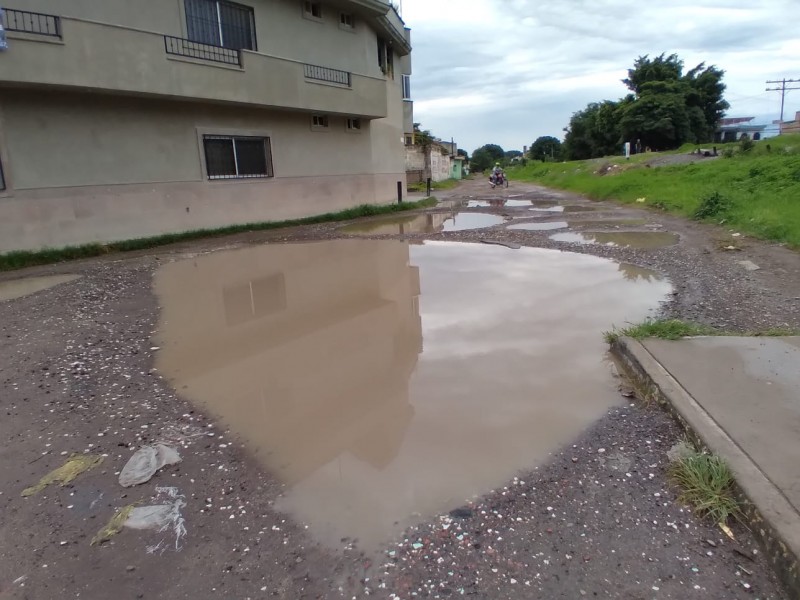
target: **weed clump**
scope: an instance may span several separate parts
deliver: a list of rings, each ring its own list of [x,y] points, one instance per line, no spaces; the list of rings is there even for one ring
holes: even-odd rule
[[[729,211],[731,207],[731,203],[729,199],[716,191],[701,198],[700,204],[692,215],[693,219],[698,220],[715,217],[722,215]]]

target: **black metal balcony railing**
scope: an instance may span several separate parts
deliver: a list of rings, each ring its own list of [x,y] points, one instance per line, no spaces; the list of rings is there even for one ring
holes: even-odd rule
[[[351,72],[307,64],[304,64],[304,74],[305,78],[334,83],[346,86],[351,87]]]
[[[57,38],[61,38],[61,25],[59,16],[12,9],[3,8],[2,12],[3,16],[3,26],[7,31],[20,32]]]
[[[168,54],[208,61],[238,66],[242,66],[241,54],[240,50],[213,45],[170,36],[164,36],[166,53]]]

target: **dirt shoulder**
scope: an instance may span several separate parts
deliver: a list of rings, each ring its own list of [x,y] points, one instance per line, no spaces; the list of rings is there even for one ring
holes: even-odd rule
[[[291,522],[272,507],[282,486],[251,459],[241,445],[173,391],[154,369],[155,348],[151,340],[158,318],[158,303],[150,288],[153,274],[161,263],[242,245],[347,237],[329,225],[242,235],[5,274],[0,281],[37,274],[77,273],[79,280],[0,305],[0,478],[0,597],[5,598],[196,598],[398,598],[470,595],[480,598],[690,598],[784,598],[747,530],[736,527],[734,543],[717,528],[699,521],[677,503],[665,476],[666,452],[681,435],[661,411],[631,406],[615,410],[539,470],[526,473],[451,516],[437,517],[411,531],[378,562],[359,553],[357,542],[345,539],[336,551],[316,545],[302,524]],[[680,244],[656,250],[555,243],[543,232],[503,229],[411,235],[406,238],[471,241],[487,239],[594,254],[654,269],[668,276],[676,286],[673,300],[664,308],[667,314],[743,330],[800,326],[800,262],[796,253],[721,230],[630,207],[623,208],[514,182],[505,192],[588,206],[583,219],[645,218],[642,229],[678,232]],[[175,487],[185,498],[184,516],[187,533],[176,552],[174,532],[123,532],[102,545],[90,546],[90,540],[120,506],[150,503],[157,485]],[[184,462],[164,469],[147,485],[124,490],[115,479],[135,447],[164,440],[180,448]],[[74,453],[106,456],[102,464],[65,487],[51,486],[36,496],[21,498],[20,493]],[[446,194],[454,203],[499,195],[476,179]],[[543,218],[506,207],[467,210],[507,214],[524,222]],[[748,260],[761,268],[751,272],[740,262]],[[720,250],[730,244],[741,250]]]

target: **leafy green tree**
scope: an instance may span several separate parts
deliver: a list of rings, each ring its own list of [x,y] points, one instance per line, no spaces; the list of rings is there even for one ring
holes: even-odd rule
[[[523,155],[522,151],[516,150],[511,150],[504,153],[504,157],[506,161],[510,161],[515,158],[522,157]]]
[[[607,100],[600,103],[591,103],[584,109],[573,114],[566,132],[563,148],[564,157],[570,160],[579,160],[619,153],[619,149],[622,142],[620,123],[620,111],[631,101],[627,99],[617,102]]]
[[[529,158],[536,160],[544,160],[548,159],[555,160],[561,160],[562,150],[562,144],[560,140],[552,136],[541,136],[534,141],[529,150]]]
[[[640,139],[644,145],[659,149],[670,149],[687,142],[697,143],[711,141],[717,125],[729,105],[723,97],[726,87],[722,82],[724,71],[702,63],[683,74],[684,63],[674,54],[668,56],[662,54],[652,59],[646,55],[638,57],[623,83],[635,94],[633,103],[625,110],[620,124],[623,137],[629,140]]]
[[[493,144],[487,144],[475,150],[470,161],[471,170],[476,171],[483,171],[489,168],[498,162],[503,162],[505,157],[505,152],[499,145]]]

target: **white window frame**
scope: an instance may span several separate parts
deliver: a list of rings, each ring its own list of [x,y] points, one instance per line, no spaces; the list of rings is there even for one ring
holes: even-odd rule
[[[328,115],[319,114],[315,114],[311,116],[311,129],[315,131],[325,131],[329,130],[329,119]]]
[[[362,119],[355,117],[351,118],[347,118],[345,122],[346,131],[353,133],[360,133],[362,130]]]
[[[355,30],[355,16],[351,13],[339,12],[339,27],[344,30],[351,32]]]
[[[304,18],[318,22],[322,22],[324,14],[323,11],[322,3],[308,0],[304,0],[302,3],[302,13]],[[314,15],[315,9],[318,15]]]
[[[402,99],[405,101],[411,101],[411,76],[406,74],[402,74],[401,78],[402,88]]]

